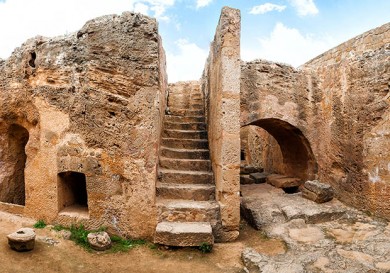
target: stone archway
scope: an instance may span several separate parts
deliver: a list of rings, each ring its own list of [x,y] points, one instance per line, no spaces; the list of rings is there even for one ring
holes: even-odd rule
[[[284,174],[290,176],[297,177],[303,180],[314,179],[317,172],[317,164],[309,142],[300,129],[299,129],[287,122],[276,118],[267,118],[258,120],[249,124],[250,125],[258,126],[268,132],[276,141],[279,145],[283,160],[283,168],[278,168],[283,170]],[[256,147],[251,147],[252,149],[256,149]],[[270,141],[266,139],[265,141]]]

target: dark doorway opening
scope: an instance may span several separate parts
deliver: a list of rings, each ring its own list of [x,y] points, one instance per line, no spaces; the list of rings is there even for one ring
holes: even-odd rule
[[[13,124],[9,126],[7,133],[8,147],[1,163],[8,167],[5,169],[10,171],[4,175],[4,179],[0,183],[0,201],[3,202],[21,205],[25,205],[25,174],[24,174],[27,157],[25,150],[25,148],[29,139],[29,132],[23,127],[17,124]]]
[[[88,201],[86,183],[86,178],[85,174],[77,172],[67,171],[69,172],[63,172],[58,174],[59,180],[59,210],[62,211],[64,210],[70,212],[88,212]]]

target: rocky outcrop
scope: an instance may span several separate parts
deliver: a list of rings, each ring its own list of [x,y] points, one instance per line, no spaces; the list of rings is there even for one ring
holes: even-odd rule
[[[102,225],[106,226],[113,232],[135,237],[152,237],[157,220],[149,215],[155,215],[154,197],[162,114],[165,109],[165,93],[166,85],[165,58],[158,32],[156,20],[139,14],[126,12],[121,15],[108,15],[88,21],[77,33],[55,38],[38,37],[28,40],[0,65],[0,199],[12,189],[9,185],[16,184],[25,189],[25,207],[17,207],[19,213],[65,225],[80,221],[88,228],[96,228]],[[22,204],[15,198],[0,201]],[[1,207],[7,209],[15,206],[2,203]],[[14,186],[13,195],[17,197],[18,188]],[[25,151],[25,161],[22,152],[17,151]]]

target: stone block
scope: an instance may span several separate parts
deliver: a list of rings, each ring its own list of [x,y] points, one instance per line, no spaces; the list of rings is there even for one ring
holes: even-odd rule
[[[249,174],[258,172],[262,172],[263,170],[264,169],[254,166],[245,164],[241,164],[240,167],[240,174]]]
[[[255,182],[255,180],[251,177],[249,176],[251,175],[240,175],[240,184],[254,184]]]
[[[255,172],[257,173],[252,173],[248,176],[255,181],[253,182],[257,184],[264,183],[266,182],[266,179],[268,175],[268,173],[262,172]]]
[[[35,239],[36,235],[33,229],[29,228],[21,228],[15,232],[8,235],[7,234],[8,242],[9,246],[13,249],[19,252],[25,251],[29,251],[33,249],[35,245]]]
[[[302,183],[301,179],[299,178],[290,177],[282,175],[274,174],[267,176],[267,183],[273,185],[274,187],[281,188],[286,188],[299,187]]]
[[[331,186],[320,182],[316,180],[312,180],[314,181],[306,181],[301,189],[303,197],[318,203],[322,203],[327,202],[333,199],[334,193],[334,192]]]

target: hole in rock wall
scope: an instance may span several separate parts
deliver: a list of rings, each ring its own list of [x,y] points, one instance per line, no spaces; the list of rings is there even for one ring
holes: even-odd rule
[[[25,166],[27,158],[25,148],[29,138],[29,133],[25,128],[16,124],[13,124],[8,128],[6,137],[2,138],[7,143],[4,143],[3,150],[4,154],[1,158],[0,163],[2,170],[0,185],[0,202],[11,203],[21,205],[25,205]]]
[[[60,211],[65,209],[69,211],[82,212],[88,211],[88,201],[86,183],[86,178],[85,174],[77,172],[67,171],[69,172],[63,172],[58,174],[59,185],[59,209]]]
[[[34,68],[36,67],[35,62],[36,58],[36,54],[35,52],[31,52],[30,55],[29,66],[33,68]]]

